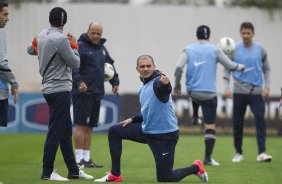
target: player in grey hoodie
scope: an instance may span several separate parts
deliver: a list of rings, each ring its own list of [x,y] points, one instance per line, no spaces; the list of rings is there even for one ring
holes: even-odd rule
[[[80,65],[80,58],[77,49],[76,38],[68,33],[67,37],[63,32],[63,28],[67,21],[67,13],[63,8],[55,7],[50,11],[49,20],[52,28],[45,29],[38,34],[33,41],[31,46],[28,47],[28,53],[32,55],[37,55],[39,60],[39,71],[42,77],[42,92],[47,103],[48,103],[50,116],[49,127],[44,147],[43,166],[43,171],[41,179],[46,180],[52,180],[65,181],[69,179],[93,179],[93,177],[84,173],[83,171],[79,169],[75,161],[72,144],[72,124],[70,114],[71,94],[70,92],[72,88],[72,74],[71,70],[78,70]],[[68,169],[68,179],[61,176],[54,172],[54,162],[59,144],[61,149],[64,159]]]

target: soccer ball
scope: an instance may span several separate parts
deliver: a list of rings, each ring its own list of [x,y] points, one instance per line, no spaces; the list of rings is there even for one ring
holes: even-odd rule
[[[232,38],[228,37],[224,37],[220,39],[219,46],[225,54],[229,55],[235,50],[236,46],[235,42]]]
[[[115,73],[114,69],[112,65],[108,63],[105,63],[104,66],[104,81],[108,81],[112,79],[113,78]]]

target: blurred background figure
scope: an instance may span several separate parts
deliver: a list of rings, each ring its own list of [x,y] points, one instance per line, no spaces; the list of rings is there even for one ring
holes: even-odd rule
[[[180,81],[184,66],[187,65],[186,76],[186,90],[188,95],[195,104],[193,106],[195,112],[200,105],[203,112],[203,116],[205,127],[205,133],[204,137],[205,147],[205,151],[204,164],[214,166],[219,166],[219,163],[213,159],[211,157],[214,147],[216,139],[215,121],[216,121],[217,98],[216,93],[216,66],[218,62],[226,68],[230,70],[244,71],[244,65],[233,63],[223,52],[223,51],[216,46],[209,43],[210,33],[210,29],[207,25],[202,25],[197,28],[196,35],[199,42],[186,46],[181,55],[178,61],[175,72],[175,79],[174,94],[181,94],[181,88]]]
[[[272,156],[266,154],[265,138],[266,136],[266,128],[264,114],[265,116],[265,98],[269,97],[270,83],[270,67],[266,51],[261,44],[252,40],[255,34],[254,25],[250,22],[243,22],[240,27],[240,33],[242,40],[236,46],[234,53],[231,57],[237,64],[243,64],[247,67],[244,72],[233,72],[234,83],[233,96],[233,127],[234,145],[236,153],[231,162],[241,162],[243,159],[243,152],[242,148],[243,140],[244,116],[246,112],[247,106],[249,106],[255,118],[258,149],[257,161],[262,162],[266,161],[268,162],[272,160]],[[225,95],[228,99],[232,97],[232,93],[230,87],[230,71],[225,70],[224,80],[225,88]]]

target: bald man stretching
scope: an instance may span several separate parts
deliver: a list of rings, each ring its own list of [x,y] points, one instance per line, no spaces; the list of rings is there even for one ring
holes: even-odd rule
[[[74,83],[72,92],[73,96],[74,114],[74,122],[76,125],[74,136],[76,160],[77,164],[81,167],[102,167],[102,165],[98,165],[93,162],[90,157],[91,137],[94,126],[96,128],[98,124],[101,100],[105,92],[104,87],[104,64],[109,63],[113,65],[114,61],[110,56],[104,45],[106,39],[102,38],[103,28],[100,22],[92,22],[89,26],[87,33],[83,33],[78,40],[80,59],[81,57],[81,64],[79,70],[73,72],[73,83]],[[119,80],[117,72],[109,82],[112,86],[112,92],[117,95],[118,92]]]

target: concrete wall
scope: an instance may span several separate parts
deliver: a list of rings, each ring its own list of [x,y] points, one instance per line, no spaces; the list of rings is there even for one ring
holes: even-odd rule
[[[281,12],[275,11],[271,14],[266,11],[256,9],[226,8],[206,7],[176,6],[135,6],[110,4],[37,4],[27,3],[17,7],[10,5],[10,21],[5,29],[9,46],[9,55],[10,65],[14,71],[21,86],[21,90],[27,92],[36,91],[40,91],[40,83],[41,79],[38,73],[38,63],[37,58],[26,54],[26,48],[37,33],[44,28],[49,27],[48,17],[50,9],[56,6],[63,6],[67,11],[69,16],[68,22],[64,29],[66,33],[70,32],[77,36],[86,31],[90,22],[94,20],[102,21],[104,28],[104,36],[108,41],[106,45],[111,55],[115,60],[117,70],[120,76],[121,83],[120,88],[120,93],[135,93],[140,84],[138,75],[135,69],[137,57],[142,54],[149,54],[154,57],[157,67],[169,76],[172,81],[174,81],[174,75],[175,65],[182,50],[186,45],[196,41],[195,31],[197,26],[201,24],[208,24],[211,28],[211,42],[217,44],[218,40],[223,36],[229,36],[233,38],[237,41],[240,40],[239,27],[242,21],[250,21],[254,23],[256,34],[255,39],[263,44],[267,50],[271,66],[271,95],[280,95],[281,79],[282,75],[280,71],[282,67],[280,59],[282,38],[281,34],[282,26],[282,21]],[[222,71],[222,67],[218,66],[218,92],[223,93]],[[107,83],[106,91],[110,93],[110,87]],[[182,78],[182,83],[184,87],[184,78]]]

